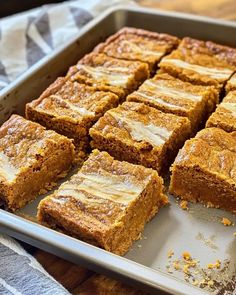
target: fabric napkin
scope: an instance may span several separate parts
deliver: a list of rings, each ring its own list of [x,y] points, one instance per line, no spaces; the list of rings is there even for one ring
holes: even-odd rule
[[[118,4],[124,4],[133,3],[133,1],[123,0],[78,0],[76,1],[68,1],[61,4],[51,4],[12,16],[4,18],[0,20],[0,90],[7,85],[28,69],[35,63],[46,55],[50,54],[53,50],[63,44],[78,33],[82,26],[83,26],[100,13],[110,6]]]
[[[24,72],[28,70],[32,65],[77,34],[82,27],[105,9],[116,4],[124,4],[133,3],[132,1],[124,0],[79,0],[75,1],[69,1],[59,4],[51,4],[12,16],[4,18],[0,20],[0,89],[2,89]],[[0,295],[53,295],[70,294],[63,287],[50,276],[34,258],[30,255],[13,239],[5,235],[0,235]]]
[[[37,261],[30,255],[13,239],[5,235],[0,235],[0,294],[3,295],[34,295],[40,294],[51,295],[63,295],[70,293],[65,289],[49,275]]]

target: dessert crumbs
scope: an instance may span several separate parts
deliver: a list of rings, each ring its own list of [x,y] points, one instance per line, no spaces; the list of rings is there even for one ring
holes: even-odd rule
[[[215,208],[217,207],[210,202],[207,202],[207,203],[206,207],[209,208]]]
[[[223,217],[221,221],[221,223],[225,226],[231,226],[232,225],[232,221],[227,218]]]
[[[182,256],[185,260],[191,260],[191,256],[189,252],[184,252],[183,251]]]
[[[139,233],[138,238],[138,240],[142,240],[143,239],[142,234],[143,233]]]
[[[189,210],[188,203],[186,200],[182,200],[180,203],[180,207],[184,210]]]
[[[171,258],[174,254],[173,250],[169,250],[167,254],[168,258]]]
[[[212,287],[214,285],[214,281],[213,280],[209,280],[207,283],[209,287]]]
[[[189,264],[188,266],[187,264],[183,266],[183,271],[185,274],[189,274]]]
[[[181,268],[181,267],[178,261],[174,261],[173,264],[173,268],[174,266],[175,270],[180,270]]]
[[[222,261],[218,259],[215,262],[207,264],[206,267],[201,267],[200,262],[198,259],[192,257],[192,255],[186,251],[182,253],[181,257],[177,259],[174,257],[174,253],[171,257],[168,256],[169,260],[168,261],[168,265],[166,266],[167,272],[171,274],[177,272],[175,271],[182,273],[185,281],[195,286],[211,292],[213,291],[226,290],[227,287],[231,288],[235,282],[235,278],[229,277],[230,261],[226,259],[226,260]],[[170,253],[175,252],[171,250]]]
[[[214,263],[209,263],[207,266],[208,269],[212,269],[216,268],[219,269],[221,265],[221,261],[219,259]]]

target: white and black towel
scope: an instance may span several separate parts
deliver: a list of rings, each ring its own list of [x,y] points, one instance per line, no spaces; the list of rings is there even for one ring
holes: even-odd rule
[[[124,0],[79,0],[75,1],[68,1],[61,4],[54,4],[46,5],[36,9],[31,10],[26,13],[22,13],[17,15],[4,18],[0,20],[0,89],[2,89],[44,56],[50,53],[72,37],[77,34],[80,28],[105,9],[110,6],[118,4],[123,4],[132,3],[132,1]]]
[[[0,294],[3,295],[63,295],[71,294],[65,289],[50,276],[34,258],[30,255],[14,240],[9,237],[4,235],[0,235]]]
[[[132,1],[124,0],[79,0],[75,1],[68,1],[61,4],[54,4],[48,5],[13,16],[8,17],[0,20],[0,89],[3,88],[24,72],[28,70],[31,66],[43,57],[77,34],[80,28],[109,6],[117,4],[123,4],[132,3]],[[0,235],[0,295],[63,295],[69,293],[46,272],[32,256],[27,253],[16,241],[4,235]]]

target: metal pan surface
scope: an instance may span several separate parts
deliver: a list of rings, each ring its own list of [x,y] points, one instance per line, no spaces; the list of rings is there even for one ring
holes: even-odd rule
[[[125,257],[120,257],[88,244],[42,226],[21,216],[35,217],[37,205],[43,195],[16,214],[10,213],[0,209],[0,231],[76,263],[113,277],[130,283],[153,294],[164,294],[164,293],[193,295],[202,294],[207,294],[211,291],[216,294],[224,294],[227,290],[231,292],[236,273],[236,239],[234,235],[235,227],[226,227],[221,224],[221,218],[226,217],[236,224],[235,216],[218,209],[208,209],[200,205],[191,205],[189,211],[184,211],[176,204],[176,200],[170,195],[171,206],[164,208],[157,215],[146,227],[141,240],[136,242]],[[209,40],[236,47],[236,23],[179,13],[164,12],[136,7],[118,6],[108,10],[85,26],[75,38],[39,62],[9,86],[0,91],[1,123],[7,119],[13,111],[23,115],[25,104],[35,98],[57,77],[64,74],[70,65],[74,63],[97,44],[124,26],[130,26],[168,33],[181,37],[189,36],[205,40]],[[187,282],[184,273],[173,268],[174,259],[181,260],[181,256],[184,251],[191,253],[192,257],[198,260],[196,273],[208,272],[206,265],[220,259],[222,263],[222,273],[214,278],[223,284],[213,288],[199,288]],[[168,259],[167,254],[169,250],[173,250],[173,256]]]

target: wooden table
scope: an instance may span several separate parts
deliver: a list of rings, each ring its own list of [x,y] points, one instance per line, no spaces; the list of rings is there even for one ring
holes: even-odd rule
[[[186,0],[188,1],[180,0],[136,0],[137,3],[144,6],[166,10],[190,13],[202,15],[230,20],[236,20],[236,0]]]
[[[64,260],[40,250],[35,250],[34,255],[36,258],[53,277],[61,283],[73,294],[90,294],[97,295],[95,289],[98,282],[96,281],[92,281],[91,276],[93,276],[92,272],[87,270],[86,269],[68,262]],[[236,20],[236,0],[190,0],[186,1],[182,0],[136,0],[137,3],[144,6],[166,10],[169,10],[203,15],[230,20]],[[113,293],[108,291],[104,294],[117,294],[118,292],[114,290],[120,290],[120,294],[141,294],[141,293],[112,280],[103,278],[99,282],[109,290],[113,290]],[[90,277],[90,281],[86,280]]]

